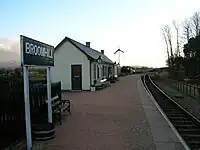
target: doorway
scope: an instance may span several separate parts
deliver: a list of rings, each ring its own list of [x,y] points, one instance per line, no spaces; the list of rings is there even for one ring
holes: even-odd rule
[[[72,86],[72,90],[82,90],[82,65],[71,65],[71,76]]]

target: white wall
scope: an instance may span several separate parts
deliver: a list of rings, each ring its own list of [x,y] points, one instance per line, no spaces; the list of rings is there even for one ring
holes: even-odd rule
[[[85,54],[83,53],[69,42],[68,41],[64,43],[63,43],[56,51],[54,55],[55,61],[55,65],[52,69],[52,82],[56,82],[61,81],[62,83],[62,90],[71,90],[71,84],[72,86],[71,79],[71,65],[82,65],[82,90],[90,90],[90,62]]]

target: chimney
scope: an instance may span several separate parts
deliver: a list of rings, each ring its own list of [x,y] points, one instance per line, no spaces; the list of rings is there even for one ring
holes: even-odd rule
[[[90,42],[86,42],[86,47],[90,48]]]
[[[101,50],[101,53],[104,54],[104,50]]]

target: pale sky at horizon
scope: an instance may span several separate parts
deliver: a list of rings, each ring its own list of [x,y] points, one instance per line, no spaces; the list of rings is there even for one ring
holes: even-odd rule
[[[44,1],[35,0],[30,2],[25,0],[16,1],[8,0],[0,2],[0,39],[7,39],[17,41],[18,43],[20,34],[24,35],[55,46],[66,36],[71,38],[84,44],[89,40],[91,43],[91,47],[98,50],[104,49],[106,55],[114,61],[118,58],[113,53],[120,47],[125,53],[121,55],[121,61],[122,65],[138,65],[152,67],[160,67],[165,66],[166,52],[164,43],[160,31],[163,24],[171,24],[173,19],[179,21],[191,16],[200,9],[200,1],[198,0],[150,0],[98,0],[75,0],[71,1],[67,0],[42,0]],[[0,41],[0,46],[8,44]]]

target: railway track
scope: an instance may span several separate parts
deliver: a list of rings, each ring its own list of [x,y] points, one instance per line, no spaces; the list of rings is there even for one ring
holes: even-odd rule
[[[177,103],[170,97],[163,92],[151,79],[148,75],[144,75],[146,76],[142,76],[142,80],[145,86],[145,88],[148,88],[154,98],[157,102],[160,107],[173,125],[179,133],[184,141],[185,141],[190,148],[192,150],[200,150],[200,121],[194,116]]]

